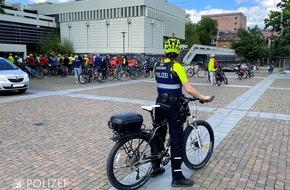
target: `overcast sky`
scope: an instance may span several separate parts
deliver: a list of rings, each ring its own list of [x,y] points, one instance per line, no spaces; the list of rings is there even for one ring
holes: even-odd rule
[[[191,14],[191,20],[195,23],[201,20],[201,15],[221,13],[236,12],[242,12],[247,18],[247,23],[248,27],[252,27],[256,25],[261,28],[265,27],[264,26],[264,18],[268,18],[268,14],[270,10],[274,10],[278,11],[279,9],[275,6],[282,0],[166,0],[170,3],[182,8],[186,10],[186,12]],[[5,0],[9,2],[28,4],[48,1],[46,0]],[[49,0],[49,2],[58,3],[62,2],[75,1],[73,0]]]

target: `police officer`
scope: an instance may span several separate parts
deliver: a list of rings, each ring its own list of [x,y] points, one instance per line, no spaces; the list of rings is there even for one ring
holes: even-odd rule
[[[188,94],[206,102],[210,102],[210,96],[204,96],[192,87],[188,81],[185,71],[182,65],[175,61],[176,58],[180,52],[180,43],[178,39],[170,38],[164,43],[164,50],[167,57],[161,62],[157,62],[154,68],[154,74],[157,84],[157,88],[158,96],[155,103],[162,106],[155,111],[155,116],[156,122],[166,119],[168,120],[169,128],[169,132],[171,139],[171,164],[172,180],[171,187],[188,187],[194,184],[193,180],[185,178],[181,170],[182,161],[183,127],[186,117],[183,112],[187,112],[188,106],[183,108],[182,105],[183,101],[182,96],[182,86]],[[164,147],[165,137],[167,129],[166,125],[158,129],[156,133],[156,139],[159,144],[159,151],[163,151]],[[154,172],[152,174],[152,178],[165,172],[165,168],[160,168],[160,161],[158,161],[157,168],[154,168]]]

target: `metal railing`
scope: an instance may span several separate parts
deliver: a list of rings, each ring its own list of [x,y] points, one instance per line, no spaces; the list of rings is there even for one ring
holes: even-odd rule
[[[235,55],[235,51],[233,49],[223,48],[211,46],[200,45],[194,44],[184,57],[183,60],[183,64],[188,63],[189,63],[194,59],[195,55],[199,54],[206,55],[214,54],[217,55]]]

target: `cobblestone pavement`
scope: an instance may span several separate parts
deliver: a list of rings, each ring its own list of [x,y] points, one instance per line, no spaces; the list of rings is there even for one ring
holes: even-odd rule
[[[70,76],[65,78],[53,77],[40,80],[31,79],[31,87],[25,94],[5,93],[0,93],[0,190],[17,189],[55,189],[92,190],[113,189],[107,179],[105,170],[107,156],[114,143],[110,139],[112,132],[107,126],[107,122],[112,114],[128,111],[135,111],[140,113],[144,116],[145,124],[149,124],[149,116],[139,107],[153,104],[156,96],[156,85],[152,78],[146,79],[130,80],[126,82],[110,81],[83,85],[75,83],[74,77]],[[290,189],[290,153],[289,149],[290,127],[290,75],[275,73],[270,75],[262,70],[257,73],[253,79],[238,80],[233,73],[226,73],[230,83],[219,87],[208,85],[206,78],[193,77],[189,79],[195,87],[205,94],[214,94],[216,98],[212,103],[197,106],[199,113],[197,118],[206,119],[212,126],[215,133],[216,147],[208,164],[202,170],[192,172],[184,167],[184,173],[195,181],[193,188],[181,188],[185,189]],[[171,175],[168,168],[164,175],[150,180],[141,189],[153,190],[170,189]]]

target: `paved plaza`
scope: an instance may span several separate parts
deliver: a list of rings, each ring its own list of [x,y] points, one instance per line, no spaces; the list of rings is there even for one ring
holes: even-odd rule
[[[46,189],[99,190],[113,190],[106,176],[106,160],[114,143],[111,139],[112,133],[108,127],[107,122],[112,114],[129,111],[134,111],[142,114],[146,124],[150,126],[150,115],[141,109],[141,105],[153,105],[157,95],[155,82],[152,78],[132,80],[126,82],[110,81],[104,83],[76,84],[72,75],[65,78],[57,77],[46,77],[40,80],[31,78],[31,88],[24,94],[0,93],[0,190],[21,189],[25,190],[32,189],[42,190]],[[215,135],[215,149],[209,163],[199,171],[192,171],[183,166],[184,174],[195,181],[195,185],[189,189],[290,189],[290,74],[281,74],[276,71],[272,74],[267,73],[265,69],[260,69],[254,78],[241,80],[233,73],[226,73],[230,84],[219,86],[211,86],[205,78],[191,77],[190,81],[196,89],[207,95],[215,95],[215,100],[209,104],[197,104],[198,118],[207,120],[213,127]],[[166,166],[165,174],[149,180],[141,189],[151,190],[170,189],[179,189],[170,187],[171,179],[170,166]],[[191,104],[191,108],[195,108],[195,104]]]

